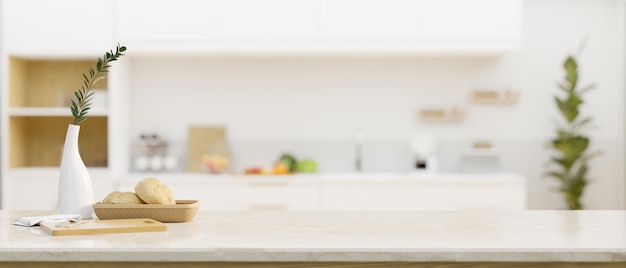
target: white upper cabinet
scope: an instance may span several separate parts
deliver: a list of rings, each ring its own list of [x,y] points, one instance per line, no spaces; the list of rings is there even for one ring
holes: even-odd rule
[[[216,1],[206,0],[136,0],[128,1],[116,0],[117,22],[115,26],[117,37],[120,42],[128,42],[134,40],[173,40],[171,41],[213,39],[216,37],[216,26],[217,22]]]
[[[365,52],[470,52],[475,51],[498,52],[521,48],[522,0],[134,0],[130,1],[116,0],[3,0],[2,15],[5,47],[11,54],[35,56],[48,54],[61,56],[82,55],[98,55],[118,42],[133,48],[133,52],[149,51],[154,53],[167,52],[261,52],[266,51],[279,52]]]
[[[86,56],[99,55],[109,48],[114,44],[112,30],[113,5],[111,1],[103,0],[4,0],[2,9],[3,41],[7,50],[11,54],[33,56],[46,56],[51,55],[58,56]]]
[[[522,4],[520,0],[422,0],[422,5],[420,17],[420,23],[422,26],[422,37],[427,40],[491,41],[516,40],[520,39],[521,35],[521,24]]]
[[[318,31],[318,35],[320,39],[344,40],[365,39],[387,40],[390,39],[417,39],[419,36],[419,18],[418,13],[420,0],[394,0],[390,1],[376,0],[319,0]]]
[[[217,21],[219,22],[218,37],[225,39],[254,39],[258,40],[277,39],[310,39],[315,38],[317,4],[315,0],[219,0]]]
[[[522,0],[176,0],[135,0],[131,1],[115,0],[115,40],[134,48],[133,51],[182,53],[205,52],[336,52],[344,53],[375,52],[425,53],[502,52],[521,47]]]

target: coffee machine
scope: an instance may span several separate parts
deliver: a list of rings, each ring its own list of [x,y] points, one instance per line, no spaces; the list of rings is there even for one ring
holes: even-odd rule
[[[417,173],[421,174],[428,173],[433,173],[437,172],[437,159],[435,155],[436,145],[436,141],[433,136],[423,135],[416,135],[411,138],[410,143],[410,156],[409,156],[411,168],[410,169],[412,173]]]

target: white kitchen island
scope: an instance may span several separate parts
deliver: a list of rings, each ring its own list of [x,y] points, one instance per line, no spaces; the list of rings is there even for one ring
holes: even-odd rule
[[[263,267],[357,267],[361,264],[370,267],[414,267],[418,265],[441,265],[449,267],[471,263],[477,267],[500,267],[504,265],[519,267],[540,267],[549,263],[554,267],[567,262],[568,267],[596,266],[600,262],[608,266],[623,267],[626,263],[626,211],[526,211],[496,212],[461,211],[329,212],[290,211],[284,212],[222,212],[200,211],[191,222],[169,224],[169,232],[137,233],[78,236],[51,236],[36,227],[22,227],[11,225],[12,220],[20,216],[42,214],[34,212],[0,211],[0,267],[50,267],[50,261],[59,266],[66,264],[75,267],[98,261],[97,267],[128,265],[149,262],[151,267],[246,267],[256,265]]]
[[[113,175],[107,169],[91,168],[90,172],[96,200],[101,200],[112,191],[133,191],[137,183],[147,177],[155,177],[169,186],[176,199],[198,200],[202,203],[201,210],[220,211],[354,211],[387,210],[402,211],[425,210],[439,211],[446,210],[523,210],[527,208],[527,180],[523,175],[512,173],[445,173],[425,174],[395,173],[328,173],[281,175],[257,175],[189,173],[137,173],[121,175]],[[35,210],[56,210],[59,168],[47,168],[45,169],[23,169],[11,172],[4,180],[3,196],[5,201],[1,209],[26,211]],[[30,193],[28,199],[23,198],[23,193]]]

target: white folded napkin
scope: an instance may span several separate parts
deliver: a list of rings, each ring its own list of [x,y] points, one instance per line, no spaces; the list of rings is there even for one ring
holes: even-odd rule
[[[55,215],[43,216],[27,217],[23,217],[19,218],[13,222],[14,225],[25,226],[29,227],[39,225],[40,222],[47,221],[59,221],[68,220],[72,219],[79,222],[81,221],[81,216],[78,214],[57,214]]]

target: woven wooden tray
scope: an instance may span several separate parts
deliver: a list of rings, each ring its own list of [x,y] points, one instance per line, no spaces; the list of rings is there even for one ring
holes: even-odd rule
[[[94,211],[98,218],[102,220],[113,219],[124,219],[145,218],[149,218],[157,221],[169,223],[182,222],[190,221],[196,214],[199,208],[199,204],[197,200],[176,200],[176,205],[137,204],[102,204],[99,202],[93,205]]]

